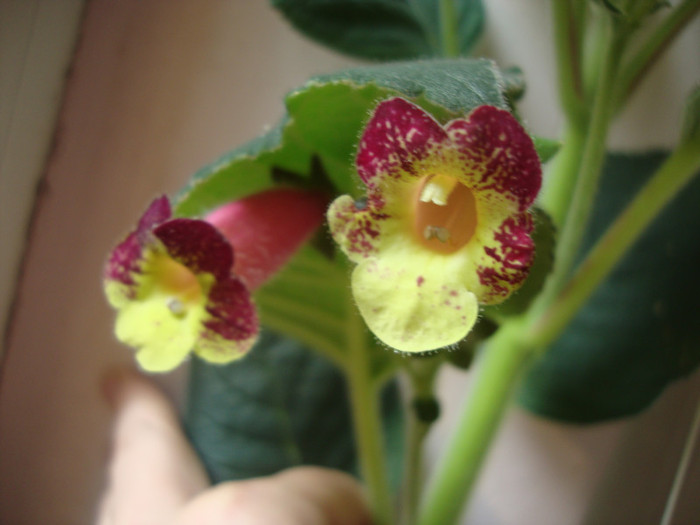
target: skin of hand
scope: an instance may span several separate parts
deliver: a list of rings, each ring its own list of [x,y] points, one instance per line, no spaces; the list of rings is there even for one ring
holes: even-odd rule
[[[228,482],[211,487],[203,467],[184,435],[173,407],[163,394],[150,380],[130,369],[117,369],[106,374],[102,382],[103,395],[115,413],[111,457],[108,468],[107,483],[98,511],[96,525],[370,525],[371,521],[360,486],[352,477],[339,471],[315,467],[296,467],[271,476],[244,481]]]

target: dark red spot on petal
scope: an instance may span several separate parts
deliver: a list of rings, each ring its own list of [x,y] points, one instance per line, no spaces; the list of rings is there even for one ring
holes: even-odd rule
[[[374,177],[385,175],[392,176],[401,171],[415,174],[414,163],[426,157],[434,144],[446,141],[447,135],[439,123],[420,107],[401,98],[393,98],[379,104],[365,128],[360,142],[356,162],[359,176],[368,186]]]

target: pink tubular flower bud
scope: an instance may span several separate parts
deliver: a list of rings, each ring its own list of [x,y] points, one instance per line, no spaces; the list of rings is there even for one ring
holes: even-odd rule
[[[323,222],[329,200],[327,196],[320,192],[288,188],[281,188],[258,193],[222,206],[206,216],[205,220],[217,228],[229,241],[235,250],[234,273],[241,277],[251,291],[255,290],[275,274],[310,237]]]

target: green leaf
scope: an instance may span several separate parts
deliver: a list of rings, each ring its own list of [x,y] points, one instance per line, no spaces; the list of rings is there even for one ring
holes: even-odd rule
[[[349,344],[359,338],[371,356],[373,376],[380,381],[389,377],[398,365],[398,359],[394,353],[381,345],[358,317],[355,304],[349,288],[349,274],[344,265],[326,257],[309,246],[300,251],[278,275],[255,293],[255,299],[263,324],[306,343],[336,363],[342,363],[350,351]]]
[[[700,363],[700,332],[697,328],[697,302],[700,295],[700,280],[696,277],[700,260],[700,177],[697,177],[670,203],[576,316],[567,330],[535,365],[526,377],[519,398],[524,405],[538,414],[571,422],[588,423],[635,414],[649,406],[671,382],[691,373]],[[667,156],[663,153],[655,152],[637,155],[610,155],[606,162],[602,181],[583,252],[588,250],[641,186],[646,182]]]
[[[307,36],[331,48],[355,57],[383,60],[391,60],[423,57],[431,55],[432,51],[420,22],[406,1],[395,0],[272,0],[273,6],[280,10],[295,28]]]
[[[256,346],[243,360],[224,366],[213,365],[197,359],[192,361],[185,425],[191,441],[202,459],[213,482],[242,479],[272,474],[286,468],[301,465],[315,465],[338,469],[351,473],[356,472],[356,457],[351,418],[345,382],[341,373],[328,361],[291,340],[266,332]],[[385,392],[383,398],[383,413],[386,424],[386,437],[394,443],[396,450],[389,448],[389,461],[396,477],[397,456],[402,450],[401,413],[397,390],[393,384]]]
[[[286,99],[288,114],[279,125],[261,137],[233,151],[195,174],[186,188],[177,196],[175,211],[180,216],[197,216],[225,203],[274,186],[273,169],[281,169],[310,178],[313,157],[317,157],[339,193],[357,194],[358,189],[353,160],[357,139],[371,111],[379,101],[394,96],[403,96],[414,100],[443,121],[464,114],[484,103],[507,109],[504,93],[505,83],[503,77],[492,61],[485,60],[459,59],[409,62],[359,68],[311,79],[305,86],[289,94]]]
[[[297,30],[320,43],[343,53],[360,58],[383,60],[393,60],[423,58],[441,55],[439,2],[435,0],[272,0],[272,5],[278,9]],[[483,30],[485,14],[481,0],[455,0],[459,50],[462,55],[467,55],[477,41]]]
[[[457,29],[460,53],[466,56],[473,48],[483,31],[485,19],[485,11],[481,0],[454,0],[457,23]],[[440,37],[441,29],[439,0],[408,0],[426,29],[427,37],[437,55],[440,51]]]

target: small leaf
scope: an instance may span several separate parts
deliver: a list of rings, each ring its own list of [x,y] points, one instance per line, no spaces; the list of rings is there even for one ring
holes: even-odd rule
[[[280,10],[295,28],[309,37],[331,48],[355,57],[383,60],[407,59],[430,56],[432,51],[421,24],[405,0],[272,0],[273,6]]]
[[[580,311],[565,332],[533,367],[524,382],[519,399],[526,407],[541,415],[577,423],[588,423],[635,414],[649,406],[670,383],[693,372],[700,363],[700,333],[697,329],[697,302],[700,295],[700,280],[696,278],[700,256],[700,178],[696,178],[667,206]],[[617,215],[666,158],[666,154],[656,152],[636,155],[610,155],[607,161],[583,251],[587,252]]]
[[[272,474],[286,468],[301,465],[315,465],[337,469],[352,473],[356,472],[356,454],[345,380],[340,372],[326,360],[291,340],[265,332],[256,347],[243,360],[224,366],[211,365],[195,358],[192,363],[185,423],[190,439],[202,459],[213,482],[242,479]],[[394,449],[388,448],[390,464],[396,469],[402,446],[400,401],[395,386],[391,385],[384,393],[382,405],[387,439],[392,441]],[[394,470],[394,479],[399,474]]]
[[[544,164],[553,158],[559,150],[561,146],[561,141],[550,139],[542,137],[534,136],[533,139],[534,144],[541,163]]]
[[[484,308],[484,315],[499,318],[506,316],[518,315],[524,313],[541,290],[554,264],[554,257],[556,229],[552,220],[546,212],[539,208],[533,208],[533,216],[535,227],[532,238],[535,243],[535,258],[525,283],[504,302],[500,304]]]
[[[513,106],[515,102],[519,101],[525,93],[525,79],[524,74],[521,68],[517,66],[512,66],[502,71],[504,82],[504,95],[508,100],[510,105]]]

